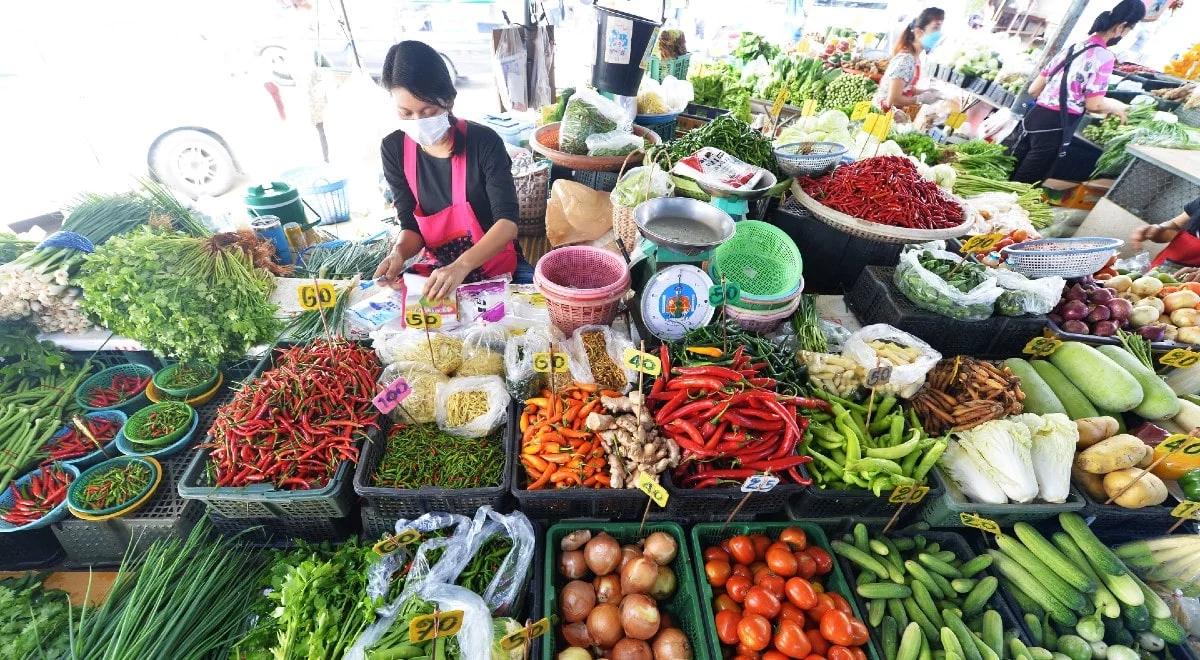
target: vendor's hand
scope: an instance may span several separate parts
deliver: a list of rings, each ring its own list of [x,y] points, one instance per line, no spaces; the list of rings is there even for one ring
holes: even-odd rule
[[[405,265],[405,261],[397,251],[393,250],[381,261],[374,274],[373,278],[383,285],[389,286],[394,289],[399,290],[403,288],[403,280],[401,276]]]
[[[1126,123],[1128,121],[1127,110],[1127,106],[1123,106],[1120,108],[1114,108],[1109,114],[1118,118],[1122,124]]]
[[[1130,235],[1131,242],[1135,250],[1141,250],[1143,241],[1149,241],[1158,243],[1165,242],[1174,237],[1175,232],[1173,227],[1169,227],[1158,224],[1149,224],[1132,231]]]
[[[456,261],[433,271],[426,283],[424,289],[424,297],[430,301],[436,301],[450,299],[469,273],[468,269]]]

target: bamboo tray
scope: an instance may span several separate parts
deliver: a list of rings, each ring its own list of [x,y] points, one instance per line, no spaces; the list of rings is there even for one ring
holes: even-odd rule
[[[943,229],[913,229],[890,226],[854,217],[825,206],[807,194],[797,182],[793,182],[792,191],[798,202],[822,222],[836,229],[857,237],[880,242],[893,243],[918,243],[934,240],[954,238],[967,234],[972,222],[962,201],[956,197],[951,196],[963,209],[963,222],[956,226]]]

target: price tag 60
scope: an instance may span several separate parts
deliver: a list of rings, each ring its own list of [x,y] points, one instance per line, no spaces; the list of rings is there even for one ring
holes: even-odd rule
[[[439,637],[445,637],[455,635],[462,627],[464,615],[463,610],[451,610],[415,617],[409,624],[409,642],[416,643],[426,641]]]
[[[506,651],[512,651],[518,649],[529,640],[545,635],[548,631],[550,627],[550,622],[548,618],[542,618],[526,627],[508,634],[500,639],[499,646]]]
[[[974,528],[991,533],[995,535],[1000,535],[1001,531],[999,525],[993,520],[981,517],[976,514],[972,514],[964,512],[960,514],[960,522],[965,526]]]
[[[1171,512],[1172,516],[1177,518],[1190,519],[1194,518],[1197,512],[1200,512],[1200,501],[1189,501],[1181,501]]]
[[[1168,352],[1159,359],[1160,363],[1165,366],[1169,366],[1179,368],[1187,368],[1195,365],[1200,362],[1200,352],[1177,348]]]
[[[409,545],[421,539],[421,534],[417,530],[409,528],[399,534],[386,536],[373,546],[373,550],[378,554],[383,555],[388,554],[397,550],[402,546]]]
[[[930,489],[928,485],[903,485],[895,487],[888,499],[889,503],[896,504],[913,504],[921,502],[928,493]]]
[[[818,105],[817,101],[813,99],[805,99],[801,106],[801,117],[810,117],[815,115]]]
[[[333,285],[329,283],[308,283],[299,285],[297,292],[298,302],[302,310],[309,311],[333,307],[336,303],[336,291]]]
[[[650,376],[656,376],[661,374],[661,363],[660,359],[648,353],[640,351],[632,347],[627,347],[624,352],[623,357],[623,363],[632,369],[643,373]]]
[[[665,507],[669,499],[669,495],[665,488],[658,483],[646,473],[643,472],[639,474],[636,484],[639,490],[646,494],[653,500],[655,504],[661,508]]]
[[[405,378],[399,377],[373,398],[373,404],[381,413],[385,414],[389,413],[406,398],[410,395],[412,390]]]
[[[949,114],[946,122],[946,126],[954,130],[958,130],[962,126],[966,119],[966,114],[962,112],[954,112]]]
[[[855,122],[863,120],[872,111],[872,105],[871,101],[860,101],[855,104],[851,113],[850,120]]]
[[[1023,349],[1023,353],[1039,357],[1047,357],[1053,354],[1063,342],[1055,338],[1041,337],[1035,337],[1026,344]]]
[[[407,327],[417,329],[435,330],[441,328],[442,324],[442,317],[437,314],[428,313],[418,310],[409,310],[405,315],[405,320]]]
[[[549,373],[551,370],[551,354],[548,352],[539,352],[533,354],[533,370],[538,373]],[[553,371],[556,373],[564,373],[568,371],[567,357],[563,353],[555,353],[553,356]]]
[[[962,245],[962,251],[965,253],[985,253],[990,252],[994,249],[995,245],[1004,239],[1005,235],[1000,233],[991,233],[972,236],[965,241]]]
[[[741,492],[747,493],[756,492],[764,493],[770,491],[780,483],[779,477],[772,475],[763,474],[759,475],[753,475],[747,478],[741,485]]]

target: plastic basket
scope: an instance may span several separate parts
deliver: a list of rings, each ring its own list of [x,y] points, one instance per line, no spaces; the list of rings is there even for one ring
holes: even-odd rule
[[[183,435],[173,442],[156,450],[146,452],[138,450],[122,430],[117,437],[117,446],[121,453],[131,456],[151,457],[161,459],[173,456],[187,448],[196,437],[196,433],[200,422],[200,416],[193,410],[192,422]]]
[[[109,419],[118,423],[118,431],[109,441],[100,448],[86,455],[72,459],[61,461],[64,465],[70,465],[80,470],[86,469],[108,458],[116,457],[120,453],[117,441],[120,436],[120,426],[123,426],[127,419],[126,414],[118,410],[110,410],[87,413],[82,416],[86,419],[95,418]],[[67,434],[74,425],[70,423],[59,429],[48,444],[52,446],[55,442]]]
[[[1101,269],[1124,243],[1121,239],[1097,237],[1080,238],[1058,238],[1029,241],[1003,248],[1002,253],[1011,269],[1031,278],[1058,276],[1069,279],[1089,275]]]
[[[64,555],[63,549],[49,528],[42,528],[28,531],[0,534],[0,570],[24,571],[49,567],[59,563]]]
[[[352,485],[352,464],[346,460],[341,463],[332,478],[324,487],[305,490],[277,490],[270,484],[260,484],[244,487],[217,487],[212,485],[207,474],[210,451],[203,448],[194,455],[178,487],[180,495],[186,499],[204,500],[210,510],[225,518],[340,518],[350,515],[354,506],[354,495]]]
[[[212,384],[211,389],[205,392],[193,397],[185,399],[183,402],[191,406],[196,407],[202,406],[212,400],[220,391],[225,381],[223,374],[219,374],[216,382]],[[154,403],[158,403],[175,399],[159,392],[152,382],[146,387],[146,395],[149,400]]]
[[[1096,500],[1080,487],[1078,493],[1083,503],[1079,514],[1089,521],[1089,526],[1098,533],[1115,530],[1128,529],[1138,529],[1146,537],[1165,534],[1167,530],[1179,520],[1171,516],[1170,511],[1179,503],[1171,496],[1163,504],[1135,509],[1125,508],[1115,504],[1104,504],[1103,500]]]
[[[150,380],[155,371],[146,365],[127,363],[107,368],[85,380],[76,390],[75,399],[77,406],[87,412],[117,410],[130,414],[149,404],[144,390],[125,401],[116,405],[100,407],[91,406],[86,403],[88,395],[97,388],[109,386],[116,375],[134,376]]]
[[[610,171],[574,170],[572,178],[576,182],[598,191],[611,192],[614,188],[618,180],[618,173]]]
[[[553,250],[538,260],[534,275],[534,283],[545,298],[552,323],[565,334],[569,334],[579,327],[591,324],[607,325],[615,318],[620,300],[628,290],[631,282],[629,269],[619,255],[601,249],[584,246],[569,246]]]
[[[888,502],[889,492],[884,492],[879,498],[866,489],[843,490],[839,489],[823,489],[814,484],[802,492],[791,509],[794,514],[806,518],[839,518],[851,513],[857,518],[874,517],[890,519],[899,505]],[[895,525],[902,526],[918,518],[926,503],[942,496],[944,489],[941,483],[935,479],[930,479],[928,483],[930,490],[922,502],[905,506]]]
[[[724,522],[745,497],[739,486],[719,487],[701,489],[685,488],[671,480],[665,485],[671,497],[669,503],[673,519],[682,522]],[[797,497],[809,486],[782,482],[766,493],[753,493],[738,510],[733,520],[749,520],[759,515],[779,515],[785,511],[790,500]]]
[[[321,516],[309,517],[298,517],[226,518],[210,510],[208,516],[216,532],[224,536],[237,536],[239,541],[249,546],[280,547],[289,547],[301,542],[317,543],[342,541],[357,532],[353,518],[329,518]]]
[[[680,80],[686,80],[687,78],[691,56],[690,52],[681,56],[664,60],[660,59],[658,55],[651,55],[649,63],[648,73],[650,77],[656,81],[661,82],[668,76],[672,76]]]
[[[1079,493],[1072,487],[1066,502],[1060,503],[1050,503],[1042,502],[1021,504],[1017,503],[999,504],[975,503],[968,500],[954,482],[944,477],[938,467],[931,471],[932,478],[937,480],[944,491],[940,497],[934,498],[926,497],[921,517],[933,527],[962,527],[959,514],[964,513],[976,514],[995,521],[1002,526],[1008,526],[1021,521],[1032,522],[1055,517],[1060,513],[1070,511],[1080,511],[1085,505]]]
[[[803,264],[799,251],[785,232],[767,223],[753,220],[744,220],[735,224],[734,235],[716,248],[711,267],[716,282],[724,275],[726,281],[737,286],[742,299],[761,302],[776,302],[795,294],[802,276]]]
[[[152,497],[161,484],[163,473],[162,465],[153,458],[121,456],[103,462],[83,472],[68,488],[67,502],[72,514],[81,519],[106,519],[110,517],[117,517],[141,507]],[[80,499],[81,492],[98,476],[112,469],[135,463],[146,467],[150,470],[149,481],[135,496],[118,504],[100,509],[88,509]]]
[[[705,523],[694,525],[690,535],[691,555],[694,559],[693,569],[697,576],[701,614],[704,618],[705,634],[705,651],[713,658],[723,658],[720,642],[716,636],[715,615],[713,605],[714,594],[703,573],[703,549],[735,535],[763,533],[772,536],[789,527],[800,527],[807,535],[809,544],[824,549],[832,554],[828,539],[821,527],[813,523],[792,521],[788,522],[735,522],[726,526],[721,523]],[[865,621],[862,611],[849,589],[849,583],[840,566],[835,561],[832,571],[824,577],[824,584],[827,590],[833,590],[847,598],[859,619]],[[870,660],[880,660],[880,656],[868,645]]]
[[[674,139],[678,124],[677,119],[679,113],[670,113],[661,115],[637,115],[635,118],[635,124],[646,128],[654,132],[661,138],[664,143]]]
[[[346,190],[346,179],[335,174],[328,167],[319,166],[292,169],[284,173],[282,178],[296,186],[304,198],[304,202],[320,219],[319,224],[326,225],[344,222],[350,219],[350,210]]]
[[[131,416],[122,429],[120,434],[123,438],[128,449],[132,450],[134,446],[134,440],[127,431],[132,423],[140,423],[156,411],[180,405],[176,402],[161,402],[143,408]],[[198,417],[194,409],[190,406],[183,404],[191,412],[191,422],[180,426],[162,438],[157,439],[165,446],[172,444],[189,435],[193,432],[198,421]],[[121,449],[124,453],[130,454],[127,450]],[[151,452],[142,453],[134,451],[145,455]]]
[[[519,236],[545,236],[545,218],[549,193],[551,166],[550,161],[540,160],[531,168],[513,177],[518,200],[519,210],[517,222]]]
[[[635,543],[651,533],[660,531],[669,534],[678,544],[678,554],[671,566],[677,576],[677,590],[673,596],[660,604],[660,609],[670,614],[674,625],[685,633],[691,643],[694,660],[720,660],[721,655],[712,653],[710,643],[711,634],[698,606],[697,584],[692,553],[688,546],[688,540],[680,526],[673,522],[646,522],[639,532],[639,523],[580,522],[554,524],[546,533],[543,571],[544,587],[544,613],[558,613],[557,601],[558,591],[567,582],[558,573],[558,557],[562,537],[579,529],[588,529],[594,533],[605,532],[622,544]],[[541,659],[554,660],[560,647],[566,648],[559,634],[560,625],[552,625],[552,631],[543,638]]]
[[[44,528],[66,517],[68,513],[65,497],[57,506],[35,521],[22,525],[16,525],[0,519],[0,533],[13,533]],[[7,488],[0,493],[0,512],[6,512],[13,504],[13,492],[12,488]],[[40,467],[12,482],[18,489],[23,488],[31,483],[32,479],[41,471]],[[66,464],[60,464],[62,469],[70,475],[71,481],[79,477],[79,471],[73,466]]]
[[[831,142],[798,142],[782,145],[774,150],[775,159],[781,170],[786,174],[793,177],[804,176],[818,176],[827,172],[837,164],[848,151],[842,144]]]
[[[782,309],[777,310],[759,311],[747,310],[731,305],[725,308],[725,312],[738,326],[747,331],[762,334],[770,333],[776,329],[795,312],[802,298],[796,297]]]
[[[152,381],[157,390],[168,397],[179,399],[187,399],[205,393],[215,385],[220,377],[220,372],[214,367],[206,363],[198,363],[209,369],[210,373],[206,380],[199,385],[186,388],[175,388],[162,385],[179,367],[180,363],[175,363],[165,367],[154,374]]]

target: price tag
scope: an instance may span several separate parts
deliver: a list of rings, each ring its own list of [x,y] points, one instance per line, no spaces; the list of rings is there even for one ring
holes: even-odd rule
[[[1180,368],[1187,368],[1195,365],[1200,362],[1200,352],[1177,348],[1171,350],[1161,357],[1159,361],[1162,365]]]
[[[661,374],[661,363],[660,359],[648,353],[640,351],[632,347],[627,347],[624,352],[623,357],[623,363],[632,369],[643,373],[650,376],[656,376]]]
[[[383,391],[376,395],[373,400],[373,404],[381,413],[385,414],[389,413],[406,398],[411,394],[411,388],[404,377],[399,377],[385,387]]]
[[[533,354],[533,368],[535,372],[542,373],[547,373],[551,372],[550,359],[551,354],[548,352],[539,352]],[[568,371],[567,359],[565,354],[555,352],[554,357],[553,371],[556,373],[564,373]]]
[[[962,126],[966,119],[966,114],[962,112],[954,112],[949,114],[946,122],[946,126],[954,130],[958,130]]]
[[[665,507],[669,499],[669,495],[665,488],[656,482],[646,472],[640,472],[636,484],[639,490],[646,494],[661,508]]]
[[[333,307],[336,303],[336,291],[332,283],[308,283],[299,285],[297,289],[297,296],[299,304],[302,310],[309,311]]]
[[[529,304],[534,307],[545,308],[547,303],[545,298],[543,294],[539,293],[533,293],[529,295]]]
[[[869,113],[863,121],[862,131],[881,141],[885,140],[889,134],[892,121],[891,113],[881,115],[876,113]]]
[[[1053,354],[1063,342],[1060,339],[1044,337],[1035,337],[1028,342],[1022,350],[1024,354],[1040,357],[1047,357]]]
[[[863,123],[861,129],[864,133],[872,134],[877,123],[879,122],[881,115],[874,113],[868,113],[863,119]]]
[[[774,118],[778,118],[787,100],[790,93],[786,87],[782,87],[777,94],[770,109],[770,116]]]
[[[1200,511],[1200,501],[1194,501],[1186,500],[1181,502],[1170,512],[1173,517],[1186,519],[1190,519],[1194,518],[1196,513]]]
[[[962,251],[968,253],[987,253],[992,251],[997,243],[1004,239],[1005,235],[1000,233],[989,233],[969,237],[962,245]]]
[[[406,311],[405,320],[407,327],[417,329],[435,330],[441,328],[442,324],[442,319],[441,315],[423,312],[419,309]]]
[[[928,493],[930,489],[928,485],[902,485],[895,488],[889,497],[889,503],[896,504],[913,504],[921,502]]]
[[[741,485],[741,492],[747,493],[756,492],[764,493],[770,491],[779,484],[780,480],[777,476],[764,474],[759,475],[753,475],[747,478]]]
[[[815,115],[817,110],[818,104],[816,100],[812,99],[805,99],[801,106],[801,117],[810,117]]]
[[[889,381],[893,368],[889,365],[882,365],[868,371],[866,379],[866,384],[868,388],[877,387]]]
[[[1181,452],[1186,455],[1193,456],[1200,453],[1200,437],[1193,436],[1185,434],[1173,434],[1160,443],[1156,449],[1156,456],[1165,453],[1173,453],[1177,451]]]
[[[439,637],[445,637],[455,635],[462,628],[464,614],[462,610],[450,610],[416,617],[409,624],[409,642],[416,643],[425,641]]]
[[[395,551],[405,545],[409,545],[421,539],[421,534],[416,529],[405,529],[401,534],[391,535],[387,535],[374,545],[373,549],[377,554],[384,555]]]
[[[512,651],[519,648],[529,640],[545,635],[548,631],[550,627],[550,622],[548,618],[542,618],[526,627],[509,634],[501,638],[498,645],[505,651]]]
[[[960,513],[960,522],[965,526],[982,530],[1000,536],[1001,532],[999,525],[995,521],[981,517],[976,514],[965,513]]]
[[[863,120],[872,111],[872,105],[871,101],[860,101],[854,105],[851,113],[850,120],[855,122]]]

